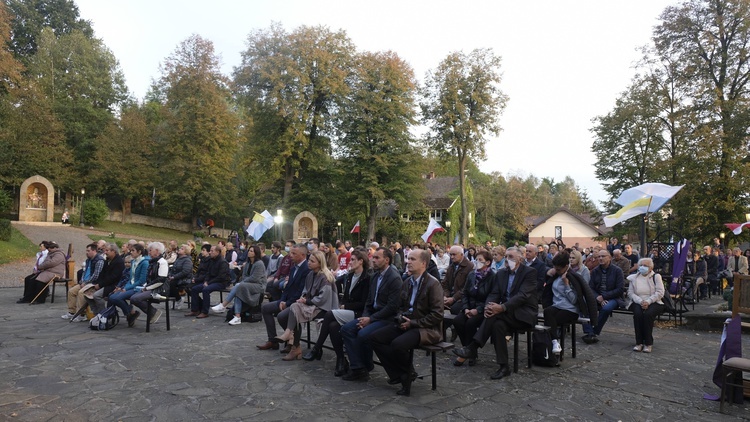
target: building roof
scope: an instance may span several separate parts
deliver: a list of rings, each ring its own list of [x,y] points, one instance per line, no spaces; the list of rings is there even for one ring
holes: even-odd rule
[[[578,220],[583,224],[590,227],[594,230],[601,236],[605,235],[611,231],[611,228],[603,227],[594,224],[594,220],[589,214],[576,214],[572,212],[566,206],[562,206],[547,216],[530,216],[525,218],[525,224],[527,228],[527,234],[536,227],[542,224],[555,215],[561,212],[564,212],[572,216]]]
[[[427,207],[431,209],[442,209],[447,210],[454,204],[458,196],[457,194],[450,194],[459,188],[459,181],[458,177],[432,177],[428,177],[425,181],[425,185],[427,193],[424,199],[424,202]]]

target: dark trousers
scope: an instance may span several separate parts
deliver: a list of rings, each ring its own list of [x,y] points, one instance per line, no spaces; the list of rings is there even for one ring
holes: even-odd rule
[[[281,312],[279,308],[280,301],[273,301],[262,305],[261,310],[262,317],[265,323],[269,341],[270,341],[277,336],[276,325],[276,319],[277,319],[282,328],[286,330],[290,308],[286,308]]]
[[[46,287],[46,283],[41,282],[36,280],[37,274],[31,274],[25,278],[24,283],[24,288],[23,299],[30,302],[41,291]],[[45,289],[43,293],[39,297],[36,302],[40,303],[44,303],[49,293],[49,289]]]
[[[473,341],[477,343],[481,348],[491,337],[494,343],[496,354],[496,360],[499,365],[508,365],[508,360],[507,341],[505,337],[510,335],[517,331],[531,330],[532,326],[515,318],[513,313],[504,312],[485,319],[482,323],[474,336]]]
[[[657,316],[663,312],[664,305],[653,303],[645,310],[642,309],[641,305],[634,303],[629,308],[633,313],[633,317],[636,341],[637,345],[643,344],[649,346],[653,345],[653,337],[652,335],[654,322]]]
[[[467,317],[464,312],[460,312],[453,320],[453,326],[456,331],[463,346],[467,346],[471,343],[472,339],[484,320],[484,316],[483,313],[479,313],[478,315]]]
[[[551,339],[559,339],[558,326],[564,326],[567,324],[577,321],[579,316],[578,314],[570,311],[557,308],[554,306],[550,306],[544,309],[544,322],[545,326],[549,326],[551,329]]]
[[[191,311],[195,312],[199,311],[204,314],[208,314],[210,305],[210,296],[212,292],[222,290],[226,287],[223,283],[212,283],[207,286],[203,284],[198,284],[193,287],[191,291]]]
[[[373,349],[387,373],[390,379],[399,379],[404,375],[411,373],[412,370],[409,357],[411,349],[418,347],[420,343],[420,334],[418,328],[411,328],[405,331],[395,324],[390,324],[377,330],[371,335],[370,340]]]
[[[322,350],[323,345],[328,337],[330,336],[331,342],[335,352],[338,358],[344,358],[343,341],[340,332],[341,326],[336,319],[333,312],[327,312],[323,318],[319,336],[314,346],[319,350]]]

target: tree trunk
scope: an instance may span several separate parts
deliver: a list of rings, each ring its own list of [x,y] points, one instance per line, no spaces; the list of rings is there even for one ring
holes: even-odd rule
[[[367,218],[367,235],[366,244],[373,240],[374,240],[376,223],[377,215],[377,201],[372,200],[369,205],[369,214]]]
[[[465,245],[467,244],[468,234],[468,207],[466,201],[465,173],[466,159],[466,151],[459,151],[459,183],[460,189],[461,211],[461,226],[460,230],[461,236],[460,242]]]
[[[124,198],[121,200],[122,216],[122,224],[125,224],[130,221],[129,216],[131,215],[132,211],[132,198]]]

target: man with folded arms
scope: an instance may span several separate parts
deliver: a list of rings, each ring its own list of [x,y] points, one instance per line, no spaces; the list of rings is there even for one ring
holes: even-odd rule
[[[212,292],[222,290],[227,286],[230,281],[229,264],[222,256],[222,250],[220,246],[215,245],[210,248],[207,269],[205,273],[199,273],[195,278],[195,285],[191,290],[191,312],[184,315],[189,317],[204,318],[209,317],[210,297]]]

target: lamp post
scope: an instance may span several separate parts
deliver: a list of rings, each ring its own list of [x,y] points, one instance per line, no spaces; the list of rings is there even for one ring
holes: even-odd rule
[[[445,222],[446,230],[447,242],[446,242],[449,247],[450,247],[451,243],[450,236],[450,232],[451,222],[450,220],[446,220]]]
[[[274,222],[277,228],[277,238],[281,241],[282,230],[281,226],[283,223],[283,213],[282,209],[277,209],[277,214],[274,218]]]
[[[80,216],[79,223],[80,227],[84,227],[83,208],[84,198],[85,192],[85,188],[82,188],[81,191],[81,202],[80,206],[81,206]]]
[[[720,237],[720,243],[722,252],[724,249],[724,244],[725,234],[726,233],[722,232],[719,237]]]
[[[341,240],[342,236],[341,229],[341,221],[338,221],[337,224],[337,233],[338,239],[336,240]]]

